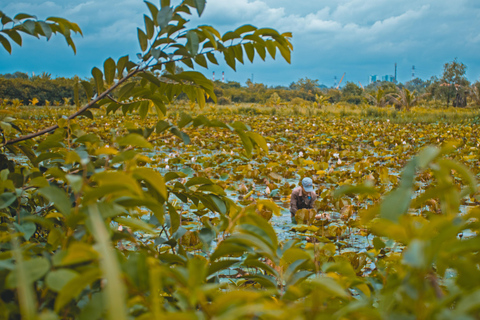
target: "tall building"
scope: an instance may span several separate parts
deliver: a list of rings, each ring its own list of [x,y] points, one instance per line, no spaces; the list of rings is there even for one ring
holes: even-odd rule
[[[382,76],[382,81],[390,82],[394,82],[395,78],[393,75],[384,75],[386,76]]]

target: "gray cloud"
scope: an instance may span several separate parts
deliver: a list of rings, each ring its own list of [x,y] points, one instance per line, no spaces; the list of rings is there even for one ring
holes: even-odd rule
[[[254,73],[256,81],[265,81],[271,84],[286,84],[306,76],[330,85],[334,76],[347,72],[346,80],[365,82],[370,73],[383,74],[392,73],[395,61],[399,64],[399,81],[409,80],[411,66],[416,65],[420,77],[427,78],[440,73],[444,63],[456,58],[468,65],[469,80],[477,80],[480,74],[480,63],[477,58],[480,47],[480,2],[476,0],[320,0],[227,0],[209,0],[202,19],[192,17],[192,23],[210,24],[225,32],[246,23],[255,25],[273,27],[282,32],[293,31],[294,52],[291,65],[279,61],[240,66],[237,73],[230,72],[225,66],[215,67],[209,72],[227,70],[227,78],[243,82]],[[134,54],[138,47],[136,39],[136,27],[143,27],[143,15],[148,11],[141,0],[119,0],[87,1],[57,0],[45,1],[21,0],[0,6],[7,13],[26,12],[35,13],[41,18],[51,15],[62,16],[78,23],[84,30],[85,38],[77,38],[78,57],[69,57],[75,66],[57,66],[61,71],[86,75],[92,66],[100,64],[105,58],[125,53]],[[0,73],[14,69],[21,69],[22,64],[15,60],[16,56],[41,62],[43,58],[37,54],[45,54],[58,49],[42,43],[34,59],[24,52],[17,54],[24,49],[15,48],[15,55],[7,58],[8,65],[0,61]],[[28,40],[27,46],[39,46],[38,42]],[[0,59],[6,54],[0,52]],[[64,48],[63,42],[57,45]]]

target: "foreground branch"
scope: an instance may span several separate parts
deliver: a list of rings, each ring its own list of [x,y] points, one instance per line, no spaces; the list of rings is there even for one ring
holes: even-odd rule
[[[105,91],[92,100],[87,104],[77,111],[68,117],[69,120],[76,118],[78,116],[90,108],[91,108],[99,101],[105,98],[114,90],[120,85],[133,76],[139,72],[144,70],[137,67],[120,80]],[[57,124],[37,132],[22,136],[14,139],[8,140],[2,144],[2,147],[37,137],[53,131],[57,129],[58,125]]]

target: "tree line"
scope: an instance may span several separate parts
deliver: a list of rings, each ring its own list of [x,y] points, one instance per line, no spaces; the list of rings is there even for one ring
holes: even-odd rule
[[[407,108],[413,106],[407,100],[414,104],[422,101],[427,105],[435,107],[450,106],[457,107],[480,106],[480,82],[470,83],[466,77],[466,66],[456,60],[445,64],[441,77],[433,76],[427,80],[416,78],[405,83],[396,83],[385,81],[378,81],[364,87],[353,82],[348,82],[341,88],[329,88],[320,84],[318,80],[302,78],[288,86],[269,86],[262,83],[253,83],[249,78],[245,85],[234,81],[223,82],[218,80],[214,82],[214,91],[218,99],[218,103],[224,105],[236,103],[256,103],[276,106],[284,104],[293,104],[300,105],[314,102],[320,107],[326,104],[345,103],[357,105],[364,104],[379,106],[394,105],[399,108],[403,107]],[[21,72],[16,72],[12,74],[0,74],[0,105],[36,105],[40,106],[59,105],[71,105],[88,102],[87,95],[77,76],[70,78],[52,78],[50,74],[46,73],[31,76]],[[186,93],[180,93],[176,99],[180,101],[188,100]],[[85,80],[93,84],[94,78]]]

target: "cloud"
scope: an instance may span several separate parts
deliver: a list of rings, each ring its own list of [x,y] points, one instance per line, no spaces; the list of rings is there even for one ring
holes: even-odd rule
[[[456,57],[469,63],[469,75],[476,79],[480,74],[480,63],[476,57],[480,49],[480,38],[477,33],[480,28],[480,0],[421,0],[321,0],[208,0],[204,14],[200,19],[192,15],[191,24],[210,24],[224,32],[245,24],[251,24],[261,27],[272,27],[282,32],[293,31],[294,50],[291,67],[281,62],[256,63],[239,67],[234,77],[245,78],[242,82],[254,72],[265,70],[265,78],[274,79],[287,83],[306,76],[326,82],[347,70],[349,79],[366,79],[371,72],[383,73],[396,62],[409,74],[411,66],[416,65],[426,78],[437,73],[444,63]],[[51,0],[47,1],[21,0],[6,5],[2,10],[8,14],[27,12],[36,14],[41,18],[51,15],[62,16],[78,23],[84,31],[85,37],[76,39],[80,59],[88,60],[82,53],[93,51],[103,57],[123,52],[132,54],[137,50],[136,27],[143,27],[143,14],[149,12],[141,0],[79,0]]]

